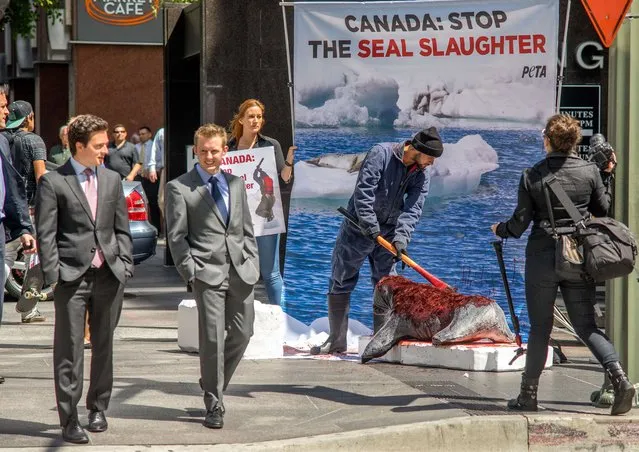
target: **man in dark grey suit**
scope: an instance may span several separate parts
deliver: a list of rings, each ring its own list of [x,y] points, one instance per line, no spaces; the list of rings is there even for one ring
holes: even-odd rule
[[[39,250],[45,284],[53,286],[55,308],[54,365],[57,405],[64,441],[86,444],[88,438],[78,419],[77,406],[82,394],[84,350],[83,345],[85,313],[88,309],[92,348],[90,384],[85,405],[90,410],[88,430],[94,432],[106,431],[108,425],[104,412],[108,408],[113,382],[113,366],[112,361],[113,333],[121,312],[124,284],[133,273],[132,246],[126,204],[119,174],[101,166],[108,147],[107,122],[93,115],[80,115],[70,121],[68,133],[72,156],[63,166],[41,177],[36,198],[36,229],[38,233]]]
[[[203,425],[209,428],[222,428],[224,415],[223,394],[253,334],[254,309],[253,288],[259,277],[257,250],[244,182],[241,178],[220,171],[220,165],[228,149],[226,133],[222,127],[206,123],[195,132],[193,149],[199,161],[193,170],[168,183],[166,187],[166,203],[167,241],[178,272],[193,290],[198,310],[199,348],[201,377],[200,384],[204,392],[204,401],[207,412]]]

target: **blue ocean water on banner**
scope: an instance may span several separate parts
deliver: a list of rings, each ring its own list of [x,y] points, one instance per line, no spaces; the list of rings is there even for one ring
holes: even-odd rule
[[[410,257],[428,271],[465,294],[480,294],[495,299],[503,309],[510,323],[510,316],[496,257],[491,243],[496,239],[490,229],[492,223],[508,220],[516,204],[518,183],[523,169],[530,166],[543,157],[541,136],[538,129],[503,130],[460,128],[444,128],[439,130],[444,143],[455,143],[465,135],[478,134],[495,149],[499,158],[499,168],[483,175],[479,187],[470,194],[439,199],[427,198],[422,218],[417,225],[408,249]],[[292,199],[290,211],[285,272],[285,287],[283,307],[288,314],[307,324],[327,314],[326,295],[330,273],[330,262],[332,250],[342,217],[335,209],[341,205],[346,206],[346,200],[313,199],[309,200]],[[373,144],[381,142],[398,142],[411,137],[417,131],[402,129],[341,129],[296,129],[297,160],[305,160],[329,153],[355,153],[368,150]],[[519,319],[523,340],[527,339],[529,325],[525,301],[523,276],[526,235],[519,240],[509,239],[504,246],[504,256],[516,314]],[[369,268],[366,262],[362,269],[357,287],[352,296],[350,317],[372,328],[372,291]],[[408,267],[403,271],[398,267],[399,273],[417,282],[427,282],[417,273]],[[303,184],[304,180],[296,180],[296,184]]]

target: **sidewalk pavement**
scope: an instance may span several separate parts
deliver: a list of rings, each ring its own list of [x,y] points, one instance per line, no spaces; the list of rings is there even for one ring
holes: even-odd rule
[[[90,435],[91,443],[84,450],[131,451],[236,450],[390,450],[505,451],[528,450],[639,450],[639,412],[635,408],[629,416],[613,417],[589,404],[589,394],[600,387],[604,377],[599,366],[590,362],[588,349],[577,346],[563,347],[571,362],[544,372],[538,396],[543,409],[535,415],[510,414],[506,409],[506,401],[518,393],[520,377],[518,372],[498,373],[470,372],[379,363],[360,364],[356,359],[344,360],[312,359],[242,360],[224,398],[227,411],[223,430],[210,430],[201,425],[204,415],[197,355],[182,353],[177,346],[177,305],[188,296],[174,269],[163,267],[162,248],[157,249],[161,254],[138,266],[126,290],[124,308],[115,339],[115,388],[108,413],[109,431]],[[42,324],[22,324],[11,301],[5,303],[4,321],[0,333],[0,374],[7,378],[0,388],[0,449],[46,450],[63,446],[55,405],[52,364],[53,302],[41,302],[40,309],[49,319]],[[87,349],[85,363],[85,392],[88,385],[90,353]],[[81,423],[87,423],[83,400],[79,406]]]

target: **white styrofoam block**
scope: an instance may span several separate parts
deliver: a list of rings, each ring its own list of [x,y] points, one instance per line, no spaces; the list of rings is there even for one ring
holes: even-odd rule
[[[284,343],[293,343],[299,341],[303,339],[308,339],[311,334],[309,326],[289,315],[284,312],[283,323],[283,339]]]
[[[244,354],[243,358],[252,359],[266,359],[279,358],[283,357],[283,329],[284,313],[279,305],[264,304],[256,300],[254,303],[255,316],[254,327],[254,333]]]
[[[181,301],[178,307],[178,345],[181,350],[188,352],[198,352],[199,348],[198,325],[198,315],[196,303],[194,299],[186,299]]]
[[[378,359],[385,361],[410,365],[417,365],[464,370],[481,371],[520,371],[525,367],[526,355],[520,356],[511,366],[509,363],[515,355],[516,344],[495,344],[491,343],[473,344],[462,344],[443,346],[434,346],[431,342],[409,341],[401,341],[387,353]],[[361,337],[359,343],[359,350],[361,355],[372,337]],[[545,368],[551,367],[553,363],[553,350],[549,347]]]
[[[279,358],[283,356],[283,330],[284,314],[280,306],[264,304],[256,300],[254,304],[255,313],[254,332],[243,358],[260,359]],[[198,323],[198,314],[195,300],[190,299],[181,301],[178,307],[178,345],[181,350],[189,352],[198,352],[199,348]]]

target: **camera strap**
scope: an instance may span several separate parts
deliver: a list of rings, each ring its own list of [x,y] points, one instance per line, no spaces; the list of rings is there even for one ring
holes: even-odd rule
[[[544,180],[544,184],[543,182],[542,187],[544,194],[546,203],[548,211],[549,219],[552,229],[552,233],[553,237],[557,238],[558,236],[554,219],[554,215],[553,213],[548,190],[546,186],[547,184],[545,178]]]
[[[584,227],[584,221],[588,216],[582,216],[574,204],[570,199],[555,176],[551,175],[544,180],[544,184],[548,186],[553,192],[569,215],[577,227]],[[552,210],[547,190],[545,189],[546,199],[551,217],[551,223],[553,227],[553,232],[555,228],[554,219],[552,216]]]

